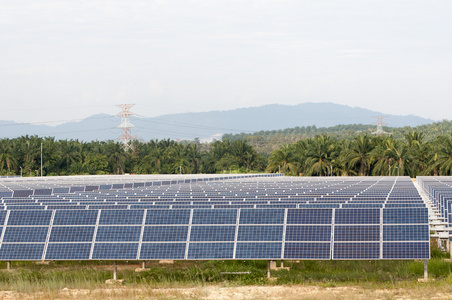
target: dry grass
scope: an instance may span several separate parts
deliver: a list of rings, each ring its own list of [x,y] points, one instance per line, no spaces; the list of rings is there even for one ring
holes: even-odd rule
[[[134,287],[119,287],[95,289],[67,289],[26,293],[11,292],[7,291],[0,292],[0,299],[68,299],[191,299],[221,300],[232,299],[236,300],[255,299],[290,300],[301,299],[312,300],[316,299],[327,300],[340,299],[363,300],[386,299],[452,299],[452,288],[447,285],[439,286],[433,283],[415,284],[408,287],[381,288],[370,288],[358,286],[325,287],[310,285],[253,286],[245,286],[231,287],[220,285],[211,285],[186,288],[166,288],[154,289],[148,286]]]

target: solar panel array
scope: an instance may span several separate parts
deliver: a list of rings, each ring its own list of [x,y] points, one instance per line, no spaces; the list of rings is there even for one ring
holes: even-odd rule
[[[172,259],[178,260],[249,259],[424,259],[430,258],[428,210],[410,179],[402,177],[345,177],[329,178],[287,177],[263,174],[259,175],[216,176],[208,175],[186,177],[176,176],[110,176],[58,177],[29,180],[21,178],[0,180],[2,191],[0,218],[0,260],[149,260]]]
[[[437,176],[433,177],[421,176],[422,177],[417,177],[417,181],[426,193],[431,201],[438,211],[440,215],[447,223],[449,228],[452,227],[452,177],[448,176]]]

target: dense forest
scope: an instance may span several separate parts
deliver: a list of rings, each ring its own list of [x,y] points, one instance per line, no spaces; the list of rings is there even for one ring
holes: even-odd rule
[[[44,175],[110,174],[134,173],[139,174],[180,174],[250,172],[283,172],[289,175],[318,176],[334,176],[407,175],[413,177],[420,175],[452,175],[452,130],[446,130],[452,123],[444,121],[433,125],[427,125],[423,131],[400,129],[396,133],[378,136],[364,132],[349,134],[344,129],[341,136],[323,133],[282,144],[274,143],[275,149],[268,154],[258,151],[253,144],[259,138],[264,141],[267,136],[255,136],[241,139],[215,141],[209,144],[202,144],[197,140],[190,142],[178,142],[171,140],[152,140],[148,142],[133,141],[129,150],[125,151],[123,145],[114,141],[101,141],[83,142],[76,140],[56,140],[52,138],[40,138],[36,136],[25,136],[18,138],[0,140],[0,175],[38,176],[40,172],[42,143],[42,162]]]
[[[41,142],[42,144],[42,153],[43,175],[110,174],[122,174],[126,173],[145,174],[184,174],[234,172],[261,172],[265,170],[267,162],[266,158],[257,154],[253,148],[245,141],[239,140],[232,142],[226,141],[217,141],[208,145],[204,145],[197,142],[181,143],[171,140],[152,140],[146,143],[133,140],[129,151],[125,151],[123,145],[115,141],[101,141],[83,142],[76,140],[56,140],[52,138],[40,138],[36,136],[25,136],[13,139],[0,139],[0,175],[11,175],[36,176],[40,174],[41,156]]]
[[[309,138],[324,134],[339,139],[351,140],[355,137],[363,133],[374,133],[376,128],[375,125],[370,125],[357,124],[353,125],[339,125],[332,127],[320,127],[312,126],[289,128],[281,130],[265,131],[261,131],[253,133],[227,134],[223,135],[223,139],[227,139],[233,141],[246,139],[249,143],[259,153],[265,153],[269,154],[283,145],[292,143]],[[383,127],[384,131],[388,133],[396,139],[403,139],[405,135],[412,131],[416,131],[423,134],[424,140],[430,142],[440,135],[446,135],[452,132],[452,121],[445,121],[414,127]]]

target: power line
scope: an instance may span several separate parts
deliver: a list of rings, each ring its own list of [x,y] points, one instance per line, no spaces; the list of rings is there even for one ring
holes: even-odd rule
[[[34,122],[22,123],[4,124],[0,124],[1,127],[16,126],[35,125],[41,124],[56,123],[61,123],[72,122],[81,121],[89,119],[103,119],[112,118],[115,116],[107,115],[109,116],[96,117],[82,118],[78,119],[60,120],[46,121]]]
[[[185,123],[175,122],[160,121],[145,119],[140,119],[140,121],[154,123],[166,125],[176,126],[180,127],[191,128],[203,129],[210,130],[214,129],[215,130],[223,130],[241,132],[250,133],[254,132],[253,130],[233,129],[229,128],[215,127],[211,126],[195,125]],[[141,117],[146,118],[146,117],[136,114]]]

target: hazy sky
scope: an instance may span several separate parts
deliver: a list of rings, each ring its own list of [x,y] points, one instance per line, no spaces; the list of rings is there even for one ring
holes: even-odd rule
[[[0,90],[1,102],[0,119],[28,122],[71,120],[102,112],[115,114],[119,111],[114,105],[122,103],[136,103],[133,111],[143,116],[154,116],[172,113],[231,109],[276,103],[295,104],[306,102],[331,102],[366,108],[389,114],[412,114],[437,120],[452,118],[452,0],[269,0],[149,1],[91,0],[87,1],[43,0],[0,0]]]

